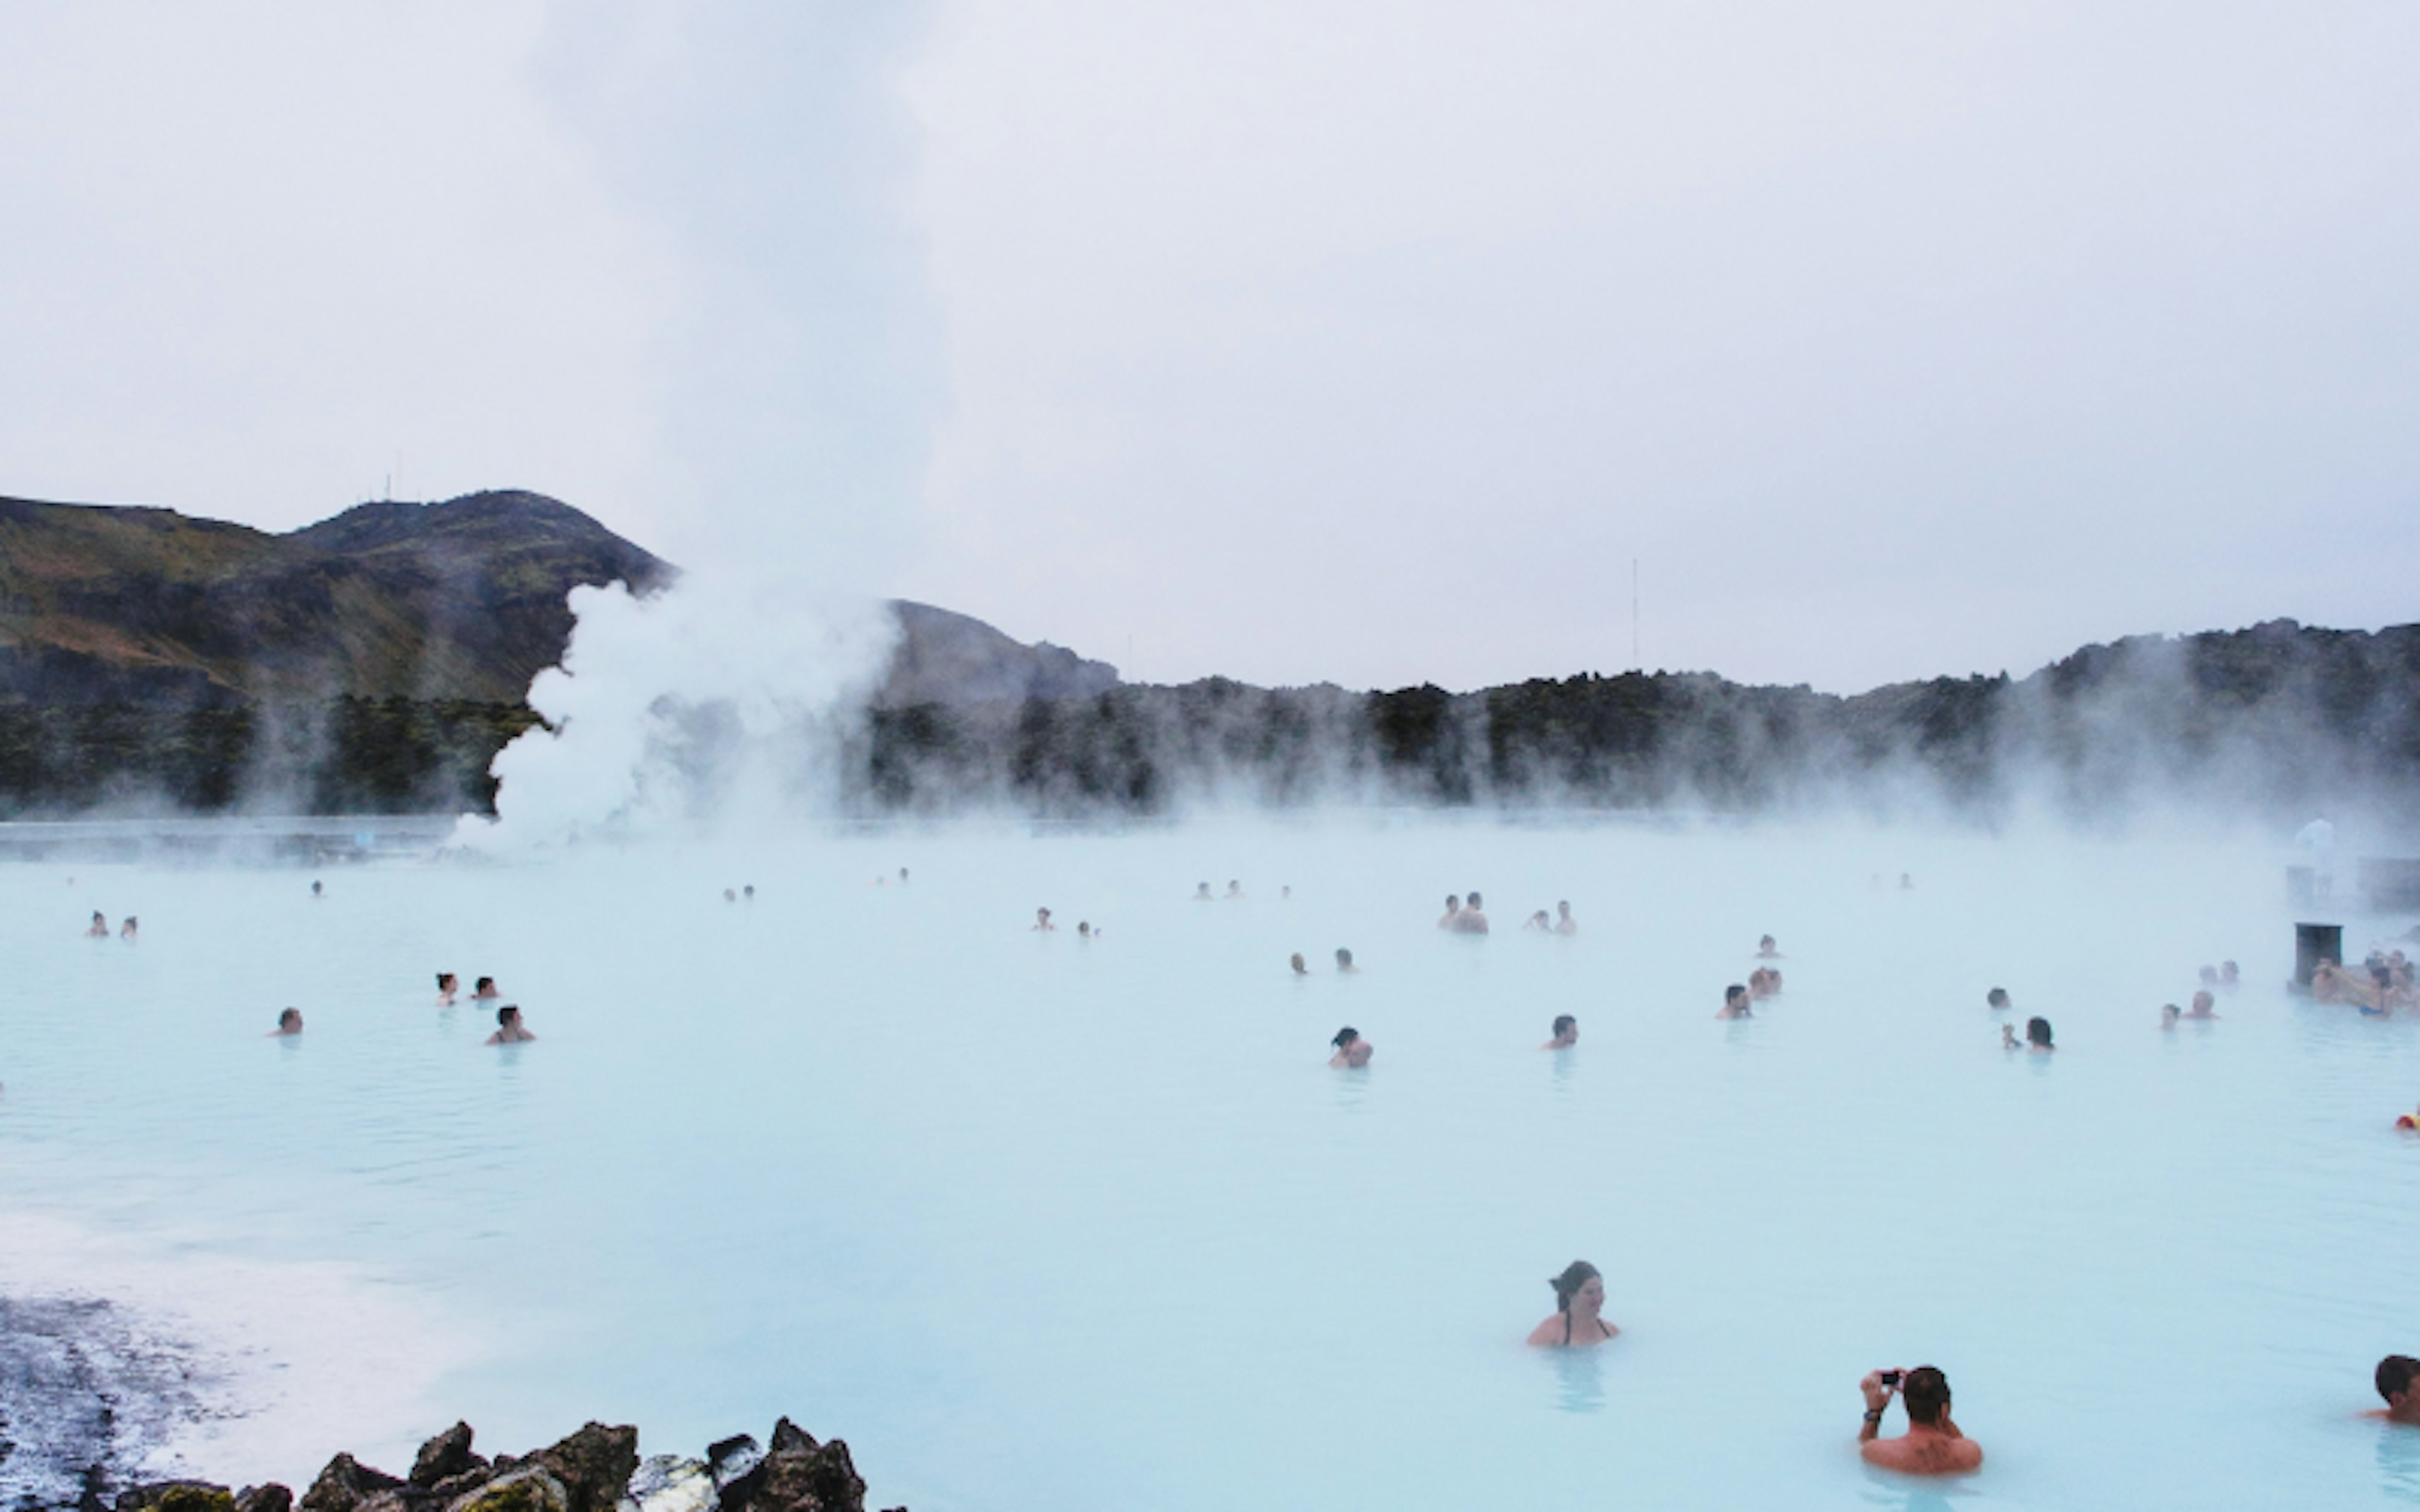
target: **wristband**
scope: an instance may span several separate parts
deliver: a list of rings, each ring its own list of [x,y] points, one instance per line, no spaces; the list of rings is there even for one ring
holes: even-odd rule
[[[1878,1425],[1885,1414],[1881,1408],[1868,1411],[1864,1415],[1864,1419],[1867,1423]]]

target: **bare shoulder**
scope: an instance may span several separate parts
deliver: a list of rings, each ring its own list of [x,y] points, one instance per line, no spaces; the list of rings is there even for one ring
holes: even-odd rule
[[[1563,1342],[1562,1327],[1563,1319],[1562,1315],[1559,1313],[1541,1322],[1528,1336],[1526,1342],[1530,1346],[1543,1347],[1559,1347]]]

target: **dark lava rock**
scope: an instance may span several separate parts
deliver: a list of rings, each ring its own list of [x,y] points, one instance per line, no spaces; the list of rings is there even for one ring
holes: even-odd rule
[[[458,1421],[453,1427],[431,1438],[421,1446],[407,1481],[414,1488],[428,1489],[474,1468],[485,1468],[485,1461],[473,1452],[473,1429],[465,1422]]]
[[[293,1512],[294,1495],[287,1486],[273,1482],[256,1488],[247,1488],[236,1495],[237,1512]]]
[[[120,1493],[116,1502],[116,1512],[237,1512],[236,1498],[225,1487],[190,1480],[147,1484]]]
[[[764,1458],[764,1451],[752,1435],[743,1434],[711,1443],[706,1450],[706,1462],[719,1491],[755,1469]]]
[[[375,1493],[402,1487],[407,1483],[378,1470],[360,1465],[349,1453],[339,1453],[331,1460],[301,1500],[300,1512],[354,1512]]]
[[[639,1461],[636,1427],[627,1425],[612,1427],[591,1422],[555,1444],[530,1457],[526,1463],[549,1470],[570,1496],[570,1512],[613,1512]]]
[[[797,1426],[784,1415],[778,1420],[770,1436],[769,1452],[774,1454],[792,1453],[814,1453],[819,1446],[817,1441]]]
[[[723,1488],[721,1500],[721,1512],[863,1512],[864,1481],[856,1473],[845,1443],[837,1440],[812,1449],[786,1447],[767,1455],[757,1466]],[[787,1434],[777,1428],[776,1443],[814,1444],[813,1439],[783,1420]]]
[[[496,1478],[446,1504],[442,1512],[577,1512],[571,1491],[544,1466],[529,1464]]]

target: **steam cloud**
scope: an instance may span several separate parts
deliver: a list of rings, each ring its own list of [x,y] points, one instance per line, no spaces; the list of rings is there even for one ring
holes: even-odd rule
[[[536,82],[622,202],[655,230],[673,273],[660,333],[654,493],[683,506],[665,550],[686,572],[673,590],[642,603],[618,587],[573,594],[579,622],[562,669],[540,675],[530,700],[554,729],[532,731],[498,756],[499,820],[463,825],[466,843],[508,848],[710,817],[743,800],[797,799],[814,787],[839,713],[877,674],[895,628],[867,589],[904,542],[939,401],[937,330],[921,280],[922,257],[898,206],[914,143],[893,80],[923,22],[916,7],[650,8],[628,3],[558,9],[536,54]]]

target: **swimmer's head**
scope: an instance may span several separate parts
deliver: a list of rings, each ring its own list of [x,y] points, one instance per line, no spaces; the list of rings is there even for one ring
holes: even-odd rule
[[[1295,975],[1308,975],[1308,970],[1304,956],[1298,952],[1291,954],[1290,961],[1291,968]]]
[[[1730,1008],[1745,1007],[1749,995],[1749,989],[1744,984],[1731,984],[1726,988],[1724,997],[1726,1007]]]
[[[2206,990],[2195,992],[2192,1000],[2193,1009],[2197,1013],[2207,1012],[2212,1008],[2214,1001],[2212,994]]]
[[[2161,1011],[2164,1025],[2173,1024],[2180,1018],[2181,1011],[2177,1004],[2169,1003],[2163,1005]]]
[[[1911,1423],[1935,1425],[1950,1406],[1950,1391],[1944,1373],[1936,1367],[1923,1365],[1906,1372],[1900,1386],[1900,1397]]]
[[[1760,949],[1768,951],[1774,949],[1776,945],[1776,937],[1768,933],[1761,936],[1759,943]]]
[[[1548,1283],[1556,1294],[1559,1311],[1568,1312],[1574,1300],[1590,1281],[1598,1282],[1601,1294],[1601,1273],[1594,1266],[1584,1260],[1575,1260]]]
[[[1341,968],[1348,969],[1353,966],[1354,959],[1352,951],[1345,948],[1338,948],[1335,952],[1335,959],[1337,965]]]
[[[441,972],[436,974],[436,982],[441,991],[451,992],[457,989],[458,980],[456,974],[449,972]]]
[[[1987,992],[1987,1004],[1993,1009],[2006,1009],[2009,1004],[2009,996],[2005,989],[1995,986]]]
[[[1204,881],[1198,884],[1197,888],[1197,895],[1207,896],[1210,891],[1210,884]]]
[[[302,1026],[302,1017],[298,1009],[288,1007],[282,1011],[278,1019],[278,1026],[281,1031],[289,1032],[299,1032]]]
[[[2420,1378],[2420,1361],[2408,1356],[2391,1355],[2380,1361],[2374,1375],[2374,1385],[2381,1398],[2391,1406],[2395,1405],[2397,1397],[2409,1395],[2415,1378]]]
[[[1346,1049],[1359,1039],[1357,1030],[1348,1026],[1340,1029],[1331,1041],[1332,1046],[1340,1050]]]
[[[2222,963],[2221,967],[2222,980],[2231,981],[2237,980],[2239,975],[2239,967],[2237,963],[2231,959]]]
[[[1571,1014],[1562,1014],[1556,1017],[1552,1022],[1552,1033],[1555,1038],[1560,1039],[1576,1034],[1576,1019]]]
[[[1566,916],[1570,914],[1571,906],[1568,901],[1560,901],[1557,906],[1559,915]]]
[[[506,1004],[499,1008],[497,1014],[497,1022],[501,1027],[511,1027],[519,1025],[521,1017],[521,1011],[517,1005]]]
[[[92,916],[93,921],[97,924],[106,925],[105,916],[101,910],[95,910]]]
[[[1481,895],[1475,890],[1467,895],[1466,907],[1475,910],[1481,908],[1482,904]]]
[[[2027,1040],[2033,1045],[2046,1048],[2052,1046],[2052,1026],[2046,1018],[2036,1016],[2028,1020],[2026,1031]]]
[[[1449,913],[1458,911],[1461,906],[1461,900],[1459,895],[1449,895],[1445,901],[1446,907]],[[96,913],[95,918],[98,918],[101,916]]]
[[[1079,920],[1078,931],[1079,936],[1089,937],[1092,930],[1088,920]]]

